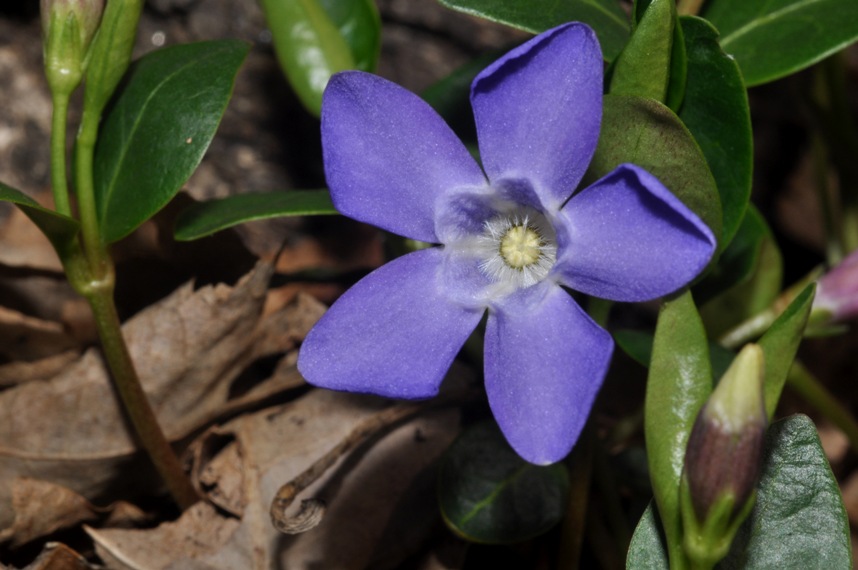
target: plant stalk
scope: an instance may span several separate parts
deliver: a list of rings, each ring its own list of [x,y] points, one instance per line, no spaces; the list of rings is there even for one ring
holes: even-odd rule
[[[94,283],[86,295],[94,315],[104,355],[110,370],[119,395],[139,439],[165,483],[169,491],[182,510],[187,509],[199,500],[199,496],[186,475],[177,457],[160,427],[156,416],[143,389],[124,339],[113,299],[113,280],[111,271],[110,278],[99,283]]]
[[[72,216],[66,174],[66,140],[67,119],[69,103],[69,94],[54,92],[52,99],[53,106],[50,148],[52,192],[56,211],[66,216]]]

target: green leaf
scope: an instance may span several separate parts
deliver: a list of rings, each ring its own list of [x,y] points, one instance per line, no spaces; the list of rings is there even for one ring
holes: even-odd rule
[[[54,211],[43,207],[34,200],[20,191],[0,182],[0,200],[16,204],[36,225],[58,251],[62,251],[65,245],[76,237],[80,228],[78,222],[72,218],[65,216]]]
[[[814,424],[805,416],[799,415],[774,423],[767,432],[761,477],[757,487],[755,507],[738,531],[727,557],[715,567],[720,570],[770,570],[788,568],[851,569],[852,565],[848,520],[839,489],[821,445]],[[631,541],[626,566],[629,570],[668,570],[667,554],[661,537],[658,516],[651,503],[640,520]]]
[[[768,308],[780,294],[783,277],[783,263],[780,251],[768,225],[753,204],[749,204],[745,217],[737,233],[710,273],[695,289],[695,297],[704,300],[700,310],[709,335],[718,338],[731,328]]]
[[[611,61],[619,54],[629,37],[629,21],[617,0],[566,0],[562,2],[555,0],[439,0],[443,4],[454,9],[531,32],[540,33],[556,26],[572,21],[586,22],[597,34],[606,61]]]
[[[754,509],[738,531],[728,555],[717,567],[722,570],[745,570],[795,568],[852,569],[852,562],[849,524],[839,488],[820,443],[819,436],[811,420],[802,414],[772,424],[767,432],[765,457]]]
[[[742,0],[712,0],[707,2],[701,15],[711,22],[722,33],[720,42],[725,52],[735,57],[748,86],[759,85],[799,71],[844,48],[858,39],[858,3],[853,0],[773,0],[765,2]]]
[[[686,290],[683,294],[665,303],[660,311],[654,339],[652,358],[648,377],[645,404],[645,434],[653,492],[665,530],[665,534],[672,560],[682,556],[682,528],[680,516],[679,488],[687,441],[697,414],[713,389],[707,337],[690,292]]]
[[[440,468],[438,494],[441,512],[446,523],[457,534],[470,541],[495,544],[518,542],[546,532],[563,517],[569,488],[569,477],[566,469],[560,462],[549,466],[537,466],[524,461],[512,450],[494,423],[487,421],[468,430],[457,439],[447,452]]]
[[[606,95],[599,143],[588,173],[588,181],[594,181],[609,173],[620,164],[628,162],[643,167],[654,175],[709,226],[715,236],[720,236],[722,226],[720,201],[714,179],[703,155],[690,133],[675,114],[664,105],[653,100],[630,96]]]
[[[625,329],[620,329],[611,334],[619,347],[631,358],[646,368],[650,366],[653,342],[653,336],[647,332]],[[710,341],[708,345],[713,379],[718,380],[729,367],[735,357],[734,353],[715,342]]]
[[[381,44],[381,22],[378,10],[373,0],[319,0],[330,19],[337,28],[349,47],[355,68],[366,71],[373,71],[376,66]]]
[[[175,237],[178,241],[188,241],[205,237],[236,225],[255,220],[292,216],[317,215],[329,215],[338,214],[331,201],[328,190],[308,190],[250,194],[242,194],[195,204],[182,211],[176,220]]]
[[[789,371],[802,338],[806,323],[811,310],[815,291],[815,283],[806,287],[790,304],[787,308],[777,319],[758,342],[764,351],[766,363],[764,393],[767,414],[770,420],[773,416]]]
[[[322,95],[330,77],[337,72],[354,68],[356,63],[346,39],[318,0],[260,0],[271,31],[276,55],[282,69],[305,108],[315,116],[320,116]]]
[[[227,40],[172,46],[148,54],[132,67],[127,82],[106,118],[96,146],[94,168],[96,205],[102,236],[106,243],[115,242],[130,233],[169,202],[197,167],[210,144],[231,95],[235,76],[248,50],[248,44],[238,41]]]
[[[663,541],[658,513],[651,501],[639,521],[632,537],[627,555],[626,566],[627,570],[669,570],[668,556]]]
[[[614,63],[609,92],[616,95],[634,95],[665,102],[671,75],[672,51],[676,18],[675,4],[673,0],[653,0],[648,6],[625,47]]]
[[[688,62],[684,102],[678,115],[699,144],[717,184],[723,213],[723,227],[721,243],[729,244],[742,221],[750,199],[752,179],[753,157],[752,131],[747,93],[737,64],[720,47],[717,40],[717,31],[703,19],[683,16],[680,21],[684,36]]]

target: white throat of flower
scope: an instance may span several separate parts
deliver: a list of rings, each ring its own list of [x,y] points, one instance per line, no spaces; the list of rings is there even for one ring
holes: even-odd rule
[[[511,213],[498,215],[485,222],[483,232],[477,241],[481,259],[479,267],[493,282],[516,289],[525,288],[534,285],[546,277],[555,263],[557,250],[555,233],[551,225],[541,213],[531,209],[523,209]]]

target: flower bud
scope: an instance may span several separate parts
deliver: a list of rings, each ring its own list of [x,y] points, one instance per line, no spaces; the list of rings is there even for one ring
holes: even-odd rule
[[[98,28],[104,7],[104,0],[41,0],[41,17],[44,36],[44,44],[45,66],[48,82],[53,92],[68,95],[80,84],[85,67],[86,58],[89,47]]]
[[[714,562],[726,555],[735,532],[750,511],[754,501],[754,490],[760,473],[767,418],[763,396],[764,354],[759,345],[749,344],[739,353],[698,415],[688,442],[681,488],[682,512],[685,531],[685,546],[690,558]]]
[[[812,311],[811,322],[817,322],[824,321],[828,324],[834,324],[855,318],[858,314],[858,250],[856,250],[822,276],[818,281],[817,289]]]

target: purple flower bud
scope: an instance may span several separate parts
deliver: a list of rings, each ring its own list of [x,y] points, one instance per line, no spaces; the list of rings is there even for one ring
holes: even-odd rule
[[[714,505],[730,494],[733,499],[732,517],[746,505],[759,477],[767,419],[763,393],[764,355],[759,345],[749,344],[738,355],[698,415],[688,442],[685,460],[685,480],[698,521],[703,525]]]
[[[813,305],[814,321],[823,316],[829,324],[841,322],[855,318],[858,314],[858,250],[856,250],[820,278],[818,282],[815,300]]]

